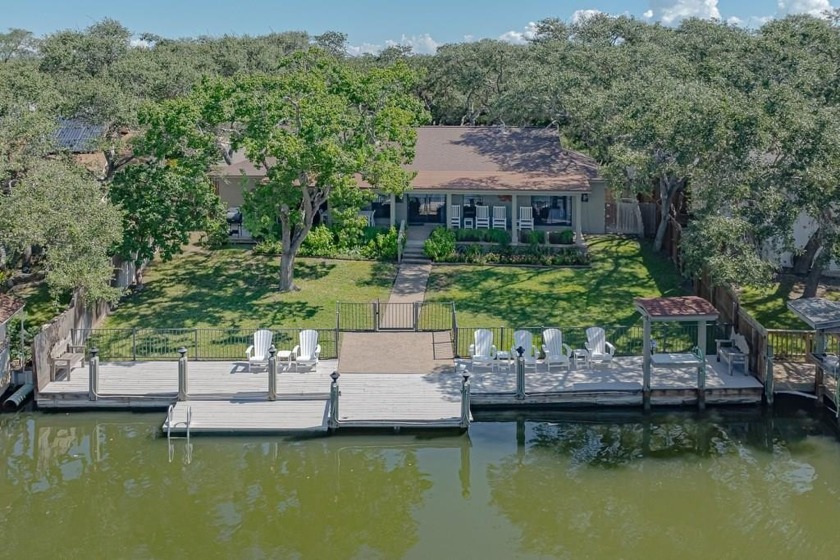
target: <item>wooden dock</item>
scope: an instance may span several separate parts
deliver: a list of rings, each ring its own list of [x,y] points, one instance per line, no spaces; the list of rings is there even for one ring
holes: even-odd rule
[[[51,382],[36,395],[37,406],[46,409],[167,409],[173,403],[172,434],[185,434],[187,409],[192,413],[190,433],[254,433],[322,432],[353,428],[395,429],[400,428],[464,429],[469,421],[469,410],[464,420],[461,360],[453,360],[452,366],[425,373],[352,373],[339,376],[336,414],[330,406],[331,374],[339,366],[336,360],[323,360],[310,372],[297,372],[286,363],[278,363],[274,401],[269,398],[268,368],[255,368],[250,373],[245,362],[188,361],[185,398],[178,400],[179,384],[178,361],[99,363],[98,387],[94,399],[90,393],[89,366],[73,368],[70,378]],[[543,363],[525,372],[525,391],[518,395],[515,367],[504,361],[491,368],[476,368],[470,372],[468,403],[473,409],[494,408],[549,407],[555,409],[610,406],[642,407],[643,401],[641,357],[620,357],[610,366],[547,371]],[[745,405],[761,403],[764,387],[755,377],[737,371],[732,376],[710,355],[702,392],[707,405]],[[655,369],[651,384],[652,406],[696,406],[700,395],[696,368]],[[170,427],[165,420],[164,432]]]

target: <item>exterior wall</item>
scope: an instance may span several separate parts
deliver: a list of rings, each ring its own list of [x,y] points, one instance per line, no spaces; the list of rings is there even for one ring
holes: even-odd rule
[[[605,181],[592,181],[591,185],[592,189],[587,202],[581,202],[581,212],[582,230],[584,233],[597,234],[602,234],[606,232],[606,202],[607,186]]]
[[[795,247],[798,249],[804,248],[808,240],[816,228],[816,225],[811,217],[807,213],[801,212],[798,216],[794,224],[794,230],[793,234]],[[767,258],[776,259],[781,266],[788,267],[793,265],[793,254],[790,252],[771,247],[765,248],[765,255]],[[836,276],[840,276],[840,263],[832,262],[829,267],[825,272],[826,275]]]
[[[238,207],[244,204],[243,192],[246,190],[252,190],[256,183],[256,179],[252,177],[215,177],[213,181],[215,185],[217,194],[220,198],[228,207]]]

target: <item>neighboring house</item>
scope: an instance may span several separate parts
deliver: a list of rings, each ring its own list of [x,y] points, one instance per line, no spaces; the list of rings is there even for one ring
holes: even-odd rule
[[[58,151],[72,154],[74,160],[79,164],[94,173],[101,174],[107,165],[104,155],[100,149],[99,143],[103,138],[105,131],[104,127],[100,125],[92,125],[77,119],[60,119],[54,134],[55,145]]]
[[[11,379],[9,366],[11,358],[10,351],[10,346],[13,341],[9,341],[8,324],[10,319],[20,312],[24,306],[24,302],[6,294],[0,294],[0,394],[6,391],[10,384]]]
[[[816,224],[812,218],[805,212],[800,212],[794,224],[794,229],[793,233],[794,245],[797,249],[803,249],[816,229]],[[774,259],[783,267],[791,267],[793,264],[793,254],[788,251],[782,251],[772,247],[768,247],[764,257]],[[828,267],[824,270],[823,275],[828,276],[840,276],[840,263],[835,262],[831,262]]]
[[[530,208],[536,229],[555,230],[572,229],[579,241],[583,233],[605,233],[606,182],[599,177],[596,163],[593,159],[580,153],[562,148],[557,130],[546,128],[428,126],[419,128],[414,162],[407,167],[417,173],[412,183],[412,189],[403,196],[381,195],[364,212],[374,224],[395,226],[403,219],[410,225],[437,224],[448,226],[474,227],[477,207],[487,205],[492,222],[494,208],[505,208],[505,230],[515,229],[521,210]],[[232,209],[243,205],[243,191],[254,187],[266,173],[238,152],[230,165],[221,165],[213,174],[218,196]],[[452,219],[455,211],[462,215],[458,221]],[[229,216],[242,217],[237,211]]]

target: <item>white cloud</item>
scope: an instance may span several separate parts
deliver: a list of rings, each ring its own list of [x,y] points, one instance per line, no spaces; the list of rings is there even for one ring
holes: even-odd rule
[[[376,54],[382,50],[382,45],[378,45],[369,43],[364,43],[360,45],[348,45],[346,49],[349,56],[359,56],[365,54]]]
[[[579,23],[588,18],[589,18],[605,12],[595,9],[585,9],[581,10],[576,10],[572,15],[571,20],[573,24]]]
[[[529,22],[522,31],[517,31],[511,30],[499,36],[499,40],[515,44],[523,44],[534,38],[536,35],[536,23],[532,22]]]
[[[644,13],[645,19],[656,19],[667,25],[678,23],[680,20],[693,17],[705,19],[722,19],[717,6],[719,0],[650,0],[650,10]]]
[[[476,39],[474,35],[470,34],[467,34],[463,36],[464,43],[465,42],[474,42]]]
[[[419,35],[411,36],[402,35],[400,41],[386,40],[386,46],[392,46],[403,45],[412,47],[412,52],[419,54],[434,54],[441,43],[436,42],[430,35],[429,33]]]
[[[809,14],[818,17],[824,17],[824,12],[834,9],[830,0],[778,0],[778,10],[782,16],[793,14]]]
[[[736,16],[732,16],[732,17],[727,18],[726,22],[730,25],[736,26],[738,25],[742,25],[744,21],[740,18]]]
[[[142,39],[135,38],[130,40],[129,45],[135,48],[151,48],[154,44],[153,42]]]

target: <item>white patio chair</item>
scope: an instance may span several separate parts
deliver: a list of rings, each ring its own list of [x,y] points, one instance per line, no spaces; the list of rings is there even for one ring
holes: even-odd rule
[[[450,213],[449,222],[451,228],[461,228],[461,205],[451,205],[450,208]]]
[[[571,347],[563,343],[562,331],[555,328],[544,329],[542,334],[543,338],[543,351],[545,354],[545,362],[550,372],[552,366],[566,367],[567,371],[570,370],[572,350]]]
[[[487,329],[479,329],[474,332],[474,344],[471,344],[469,348],[470,357],[472,366],[489,366],[492,368],[495,364],[497,349],[493,342],[493,332]]]
[[[522,356],[525,367],[533,367],[536,371],[537,359],[537,351],[533,344],[533,338],[532,333],[526,330],[516,330],[513,335],[513,344],[510,354],[513,359],[518,359],[519,355],[517,349],[521,347],[524,351]]]
[[[519,211],[518,230],[526,230],[524,229],[533,230],[534,228],[533,210],[529,205],[528,207],[520,207]]]
[[[251,364],[256,364],[267,365],[269,356],[269,349],[272,343],[273,335],[272,330],[260,329],[255,332],[253,336],[253,344],[246,349],[246,356],[248,363],[248,370],[250,373]]]
[[[606,341],[604,328],[599,327],[591,327],[586,330],[587,340],[585,346],[589,354],[588,359],[589,363],[605,363],[609,366],[612,362],[615,351],[615,346]]]
[[[291,358],[296,370],[302,365],[309,368],[313,367],[318,364],[321,347],[318,343],[318,331],[309,329],[299,332],[299,344],[293,348]]]
[[[490,229],[489,206],[477,206],[476,209],[475,228],[478,229],[484,228],[485,229]]]
[[[506,212],[506,206],[493,206],[493,212],[492,227],[495,229],[507,229]]]

